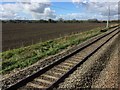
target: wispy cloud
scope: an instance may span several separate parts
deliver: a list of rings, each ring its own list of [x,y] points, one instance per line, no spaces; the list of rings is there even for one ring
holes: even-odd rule
[[[111,19],[117,19],[118,17],[118,1],[120,0],[1,0],[4,2],[17,2],[15,3],[10,3],[0,4],[0,14],[3,16],[0,16],[1,19],[49,19],[49,18],[53,19],[57,19],[61,18],[66,19],[87,19],[92,18],[103,19],[107,19],[108,11],[108,7],[110,4],[110,11]],[[76,7],[81,9],[79,6],[83,5],[82,9],[83,8],[87,7],[85,8],[86,11],[82,12],[75,13],[69,12],[68,14],[68,12],[63,15],[61,14],[57,15],[56,12],[59,12],[60,14],[60,11],[55,11],[54,8],[51,8],[51,3],[54,2],[70,2],[74,4],[75,6]],[[66,8],[65,4],[64,6],[62,6],[60,7]],[[68,8],[72,11],[71,7],[66,7]]]
[[[32,16],[32,19],[45,19],[54,18],[57,16],[53,13],[55,13],[55,11],[50,9],[50,3],[46,1],[48,1],[50,0],[45,0],[45,2],[40,3],[32,2],[33,1],[29,2],[24,2],[10,3],[2,4],[1,6],[2,10],[1,8],[0,13],[2,13],[2,17],[0,18],[5,19],[17,19],[16,18],[16,17],[16,14],[19,18],[17,18],[18,20],[19,19],[24,18],[22,17],[20,18],[20,16],[19,17],[19,12],[20,13],[24,14],[22,13],[27,14],[28,14]]]

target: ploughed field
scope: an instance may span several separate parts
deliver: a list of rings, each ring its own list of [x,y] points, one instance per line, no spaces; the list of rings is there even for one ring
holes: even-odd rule
[[[48,40],[64,36],[71,34],[85,31],[90,30],[97,27],[102,27],[106,25],[105,23],[3,23],[2,26],[2,47],[3,51],[9,50],[10,49],[17,48],[33,44],[39,42]]]

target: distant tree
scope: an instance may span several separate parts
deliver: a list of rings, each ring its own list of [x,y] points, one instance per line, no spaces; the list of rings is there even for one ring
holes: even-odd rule
[[[48,19],[48,22],[51,23],[56,23],[56,21],[52,19]]]
[[[59,18],[58,21],[60,22],[64,22],[64,19],[63,18]]]
[[[88,22],[98,22],[98,20],[96,19],[88,19]]]
[[[51,24],[52,20],[53,19],[48,19],[48,23],[49,21]]]
[[[75,19],[73,19],[72,22],[74,23],[78,20]]]

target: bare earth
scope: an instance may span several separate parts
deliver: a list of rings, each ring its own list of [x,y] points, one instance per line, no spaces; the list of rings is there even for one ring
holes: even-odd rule
[[[93,29],[93,28],[102,27],[103,27],[107,24],[103,23],[3,23],[2,26],[2,50],[5,51],[10,49],[17,48],[24,46],[26,46],[36,43],[43,41],[49,40],[52,39],[58,38],[62,36],[62,37],[70,34],[75,33],[81,32]]]

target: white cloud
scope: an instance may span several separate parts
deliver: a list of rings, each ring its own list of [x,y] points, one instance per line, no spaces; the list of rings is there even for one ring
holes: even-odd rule
[[[52,17],[50,18],[55,18],[55,14],[52,14],[56,12],[54,11],[49,8],[45,8],[44,13],[44,15],[50,17],[48,18]]]
[[[26,12],[30,13],[34,19],[45,19],[54,18],[57,16],[53,13],[55,13],[55,11],[50,9],[50,3],[45,2],[47,3],[37,3],[33,2],[31,3],[24,3],[24,5],[23,5],[26,10]]]
[[[108,16],[109,12],[109,8],[108,8],[110,5],[110,14],[111,18],[117,15],[118,15],[118,3],[120,0],[73,0],[73,3],[75,1],[79,1],[77,3],[77,7],[80,7],[78,6],[82,4],[87,7],[87,11],[91,14],[93,13],[97,15],[102,15],[103,17],[106,16],[104,17]]]
[[[1,8],[0,12],[2,15],[0,18],[5,19],[15,19],[16,16],[18,12],[22,11],[22,7],[17,3],[15,4],[4,4],[0,6]]]
[[[89,0],[89,2],[101,2],[99,3],[106,2],[119,2],[120,0]]]
[[[49,0],[31,0],[31,2],[40,3],[47,3],[51,1]]]
[[[55,16],[54,11],[49,8],[45,8],[44,12],[42,13],[37,13],[31,12],[31,13],[33,17],[33,19],[46,19],[47,20],[51,18],[52,19],[56,18],[56,14]]]
[[[50,2],[50,0],[2,0],[2,2],[19,2],[17,1],[22,2],[40,2],[38,3],[46,2]]]
[[[107,20],[108,18],[108,16],[106,16],[99,14],[89,14],[89,12],[85,12],[87,13],[71,13],[64,15],[59,15],[57,18],[57,19],[62,18],[65,20],[73,20],[74,19],[79,20],[83,20],[94,19],[103,20]],[[110,16],[111,18],[111,20],[118,20],[118,15],[113,15],[115,16]]]
[[[113,3],[100,3],[96,2],[98,3],[89,3],[88,6],[89,8],[87,9],[91,12],[97,13],[105,16],[108,16],[109,12],[109,10],[110,10],[110,14],[111,16],[118,15],[118,3],[113,2],[115,3],[111,2]],[[110,9],[109,9],[109,8],[110,8]]]
[[[50,4],[48,3],[37,3],[33,2],[31,3],[23,3],[23,7],[27,10],[31,12],[39,13],[43,13],[45,9],[46,8],[50,6]]]
[[[15,17],[16,14],[8,12],[0,12],[1,16],[0,19],[7,19],[9,16],[9,19],[12,19],[14,15]]]
[[[55,11],[50,9],[50,4],[49,0],[41,0],[43,1],[42,3],[38,3],[38,1],[36,0],[36,2],[33,2],[33,0],[30,1],[32,2],[24,2],[10,3],[0,5],[1,8],[0,13],[2,13],[2,17],[0,17],[0,18],[5,19],[21,19],[25,18],[24,15],[19,15],[20,13],[23,14],[23,13],[28,15],[28,13],[30,17],[30,15],[33,17],[28,19],[45,19],[54,18],[57,16],[53,13],[55,13]],[[26,17],[27,19],[27,16]]]
[[[63,15],[59,15],[58,18],[63,18],[65,20],[70,20],[74,19],[79,20],[88,20],[86,19],[96,18],[92,15],[88,15],[85,13],[68,13],[70,14]]]
[[[51,0],[31,0],[26,1],[26,0],[25,1],[21,0],[22,1],[18,1],[20,2],[15,4],[9,3],[11,4],[6,4],[0,5],[1,11],[0,9],[0,14],[2,14],[2,18],[1,16],[0,18],[7,19],[23,19],[27,18],[28,19],[48,19],[50,18],[55,19],[61,17],[63,17],[65,19],[82,19],[95,18],[97,17],[101,19],[102,18],[107,18],[108,12],[108,6],[106,2],[112,2],[110,3],[109,3],[111,8],[110,11],[111,11],[110,15],[111,13],[111,18],[117,18],[118,14],[118,3],[115,3],[119,1],[120,0],[68,0],[76,4],[76,2],[78,6],[82,4],[88,8],[88,12],[82,13],[72,13],[65,15],[60,15],[56,16],[55,13],[55,11],[50,8],[51,3],[50,2]],[[19,14],[22,13],[27,14],[25,18],[25,16]],[[30,16],[31,14],[31,17],[26,17],[28,16]],[[61,0],[64,1],[68,1],[66,0]],[[60,2],[62,1],[57,0]],[[53,1],[54,1],[56,0],[52,0]]]
[[[72,0],[72,2],[78,2],[76,3],[85,2],[97,2],[101,3],[106,2],[119,2],[120,0]]]
[[[81,0],[72,0],[74,4],[76,2],[81,2]]]

